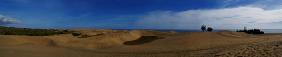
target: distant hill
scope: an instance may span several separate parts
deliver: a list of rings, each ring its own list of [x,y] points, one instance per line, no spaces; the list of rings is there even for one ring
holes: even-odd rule
[[[52,29],[37,29],[23,28],[10,27],[0,26],[0,35],[21,35],[36,36],[46,36],[60,34],[68,33],[69,31],[68,30],[64,30]]]

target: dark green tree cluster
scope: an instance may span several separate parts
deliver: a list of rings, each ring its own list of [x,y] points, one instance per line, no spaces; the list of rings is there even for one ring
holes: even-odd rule
[[[251,29],[249,30],[245,29],[243,30],[239,30],[236,32],[244,32],[250,34],[264,34],[264,32],[259,29]]]
[[[37,36],[47,36],[51,35],[62,34],[69,33],[69,31],[67,30],[63,30],[49,29],[36,29],[22,28],[8,27],[0,26],[0,35],[22,35]]]
[[[259,29],[249,29],[248,31],[247,27],[243,27],[245,28],[242,30],[237,30],[237,32],[244,32],[250,34],[264,34],[264,32]]]
[[[213,30],[213,28],[211,27],[206,27],[206,25],[202,25],[201,28],[202,31],[204,32],[208,31],[206,32],[212,32]]]

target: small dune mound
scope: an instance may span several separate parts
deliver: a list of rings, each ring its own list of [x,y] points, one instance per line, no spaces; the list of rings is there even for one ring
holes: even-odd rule
[[[131,41],[127,41],[123,43],[126,45],[138,45],[148,43],[158,39],[163,39],[163,38],[156,36],[143,36],[138,39]]]
[[[143,49],[151,48],[148,50],[153,49],[168,49],[164,47],[169,47],[174,48],[183,47],[191,49],[197,48],[214,47],[209,45],[211,44],[215,46],[230,44],[242,43],[247,41],[249,40],[240,40],[240,38],[236,39],[236,37],[243,37],[248,36],[248,35],[244,33],[234,32],[195,32],[179,34],[175,33],[171,34],[163,32],[145,31],[136,30],[128,31],[103,31],[95,30],[97,31],[86,32],[82,32],[78,31],[83,35],[91,35],[91,33],[96,34],[102,33],[101,34],[103,35],[98,35],[92,36],[85,38],[80,38],[76,36],[68,35],[61,35],[49,37],[50,38],[54,41],[57,46],[67,47],[76,48],[83,48],[96,50],[97,49],[103,49],[119,47],[126,46],[138,46],[140,45],[148,47]],[[177,46],[174,44],[182,44],[182,46]],[[224,43],[226,42],[233,42],[231,43]],[[136,49],[132,47],[131,49]],[[162,39],[163,40],[158,40],[158,39]]]
[[[142,34],[141,32],[136,30],[130,31],[123,31],[105,30],[91,30],[90,33],[88,29],[87,31],[81,30],[83,31],[78,31],[72,34],[66,34],[50,36],[29,36],[11,35],[0,35],[0,45],[11,45],[15,46],[20,45],[24,45],[41,46],[50,46],[63,47],[74,48],[91,49],[100,49],[109,48],[117,46],[122,46],[124,42],[128,41],[132,41],[138,39],[142,36]],[[72,36],[75,35],[77,36]],[[81,38],[82,37],[84,38]]]
[[[74,48],[78,48],[95,49],[100,49],[109,48],[117,46],[122,46],[124,42],[129,41],[135,40],[140,38],[142,36],[141,32],[136,30],[130,31],[106,31],[102,30],[104,31],[96,30],[92,30],[89,32],[88,30],[87,32],[81,31],[77,31],[80,33],[76,33],[80,35],[74,36],[71,34],[53,36],[47,37],[49,38],[55,41],[53,42],[56,42],[57,46],[68,47]],[[101,34],[103,35],[98,35]]]
[[[122,35],[120,35],[121,41],[124,41],[122,42],[126,41],[130,41],[135,40],[141,37],[142,36],[142,32],[137,30],[133,30],[135,31],[130,31]]]

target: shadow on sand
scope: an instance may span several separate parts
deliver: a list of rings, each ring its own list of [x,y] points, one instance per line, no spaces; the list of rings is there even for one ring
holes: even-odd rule
[[[164,39],[162,37],[154,36],[143,36],[139,38],[139,39],[131,41],[124,42],[123,44],[128,45],[139,45],[152,42],[152,41],[160,39]]]

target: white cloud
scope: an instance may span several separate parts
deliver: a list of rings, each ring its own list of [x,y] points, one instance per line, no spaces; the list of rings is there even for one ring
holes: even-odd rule
[[[254,28],[268,28],[265,24],[270,25],[271,23],[278,22],[282,22],[282,9],[268,10],[263,9],[263,8],[247,6],[240,6],[242,7],[230,8],[217,9],[205,10],[190,10],[178,12],[164,11],[153,12],[147,15],[142,17],[142,20],[139,20],[137,23],[138,25],[146,28],[163,29],[197,29],[203,24],[205,24],[218,29],[236,29],[241,28],[244,26],[246,26]]]
[[[16,23],[19,22],[14,18],[8,17],[1,15],[0,16],[0,25],[3,25]]]

